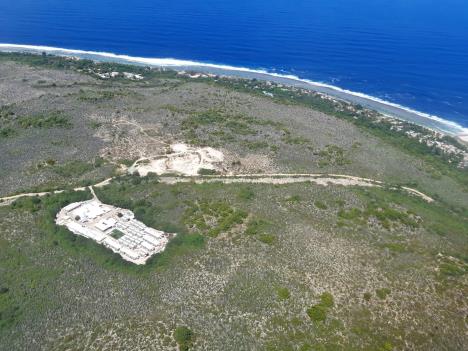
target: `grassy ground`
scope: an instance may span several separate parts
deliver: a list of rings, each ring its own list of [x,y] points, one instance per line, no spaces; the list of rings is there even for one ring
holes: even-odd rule
[[[188,326],[194,334],[193,349],[250,349],[254,347],[276,350],[295,349],[390,349],[407,344],[417,348],[447,349],[461,347],[464,318],[454,318],[464,307],[461,296],[466,279],[466,220],[444,208],[393,192],[298,184],[283,186],[251,185],[248,198],[237,186],[217,184],[167,186],[154,179],[135,184],[129,178],[99,190],[97,195],[104,201],[132,209],[146,224],[180,233],[164,253],[142,268],[126,264],[108,250],[53,226],[53,215],[60,206],[89,196],[86,192],[52,196],[39,202],[31,199],[20,201],[10,208],[2,208],[2,217],[11,219],[2,225],[2,233],[10,233],[3,239],[2,266],[4,273],[2,301],[2,338],[15,348],[33,337],[39,345],[61,349],[67,347],[75,349],[86,346],[92,349],[105,348],[106,343],[122,349],[138,340],[136,345],[145,346],[144,334],[150,336],[152,345],[174,345],[173,333],[178,326]],[[359,216],[343,218],[342,212],[351,213],[360,208]],[[391,226],[383,224],[379,208],[390,213],[384,218]],[[244,220],[233,219],[233,213],[241,213]],[[118,334],[109,339],[104,335],[117,330]],[[221,226],[224,230],[213,236],[213,230]],[[406,218],[409,212],[418,225]],[[263,235],[271,236],[275,240],[262,240]],[[317,208],[315,199],[321,199],[323,204]]]
[[[0,194],[5,195],[27,189],[74,187],[116,174],[117,161],[128,164],[142,153],[158,154],[165,150],[160,142],[182,141],[223,148],[231,168],[237,171],[342,173],[372,178],[395,184],[408,184],[438,199],[432,204],[393,190],[295,184],[285,185],[161,184],[156,177],[124,177],[95,192],[102,201],[132,210],[138,218],[149,226],[178,234],[163,253],[141,268],[124,262],[119,256],[54,224],[55,213],[65,204],[89,198],[89,191],[18,200],[11,206],[0,208],[0,350],[26,349],[63,350],[189,349],[226,350],[388,350],[400,349],[443,350],[462,349],[466,342],[466,317],[468,205],[465,172],[454,168],[448,160],[366,120],[356,120],[320,100],[274,90],[275,100],[256,93],[258,82],[218,80],[190,81],[171,72],[149,71],[142,67],[98,66],[104,70],[122,70],[146,76],[141,83],[118,78],[106,81],[76,70],[96,69],[94,63],[46,57],[0,55],[0,74],[6,78],[0,86],[0,163]]]

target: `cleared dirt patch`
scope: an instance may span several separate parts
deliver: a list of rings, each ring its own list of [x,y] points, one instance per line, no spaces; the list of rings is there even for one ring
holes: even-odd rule
[[[224,160],[224,154],[220,151],[209,147],[201,148],[191,147],[185,144],[180,143],[171,145],[171,151],[173,152],[163,156],[157,156],[153,158],[142,158],[135,162],[129,169],[129,173],[137,173],[141,176],[145,176],[149,173],[154,173],[160,175],[169,173],[173,173],[190,176],[198,175],[204,170],[208,170],[214,172],[224,172],[222,164]]]

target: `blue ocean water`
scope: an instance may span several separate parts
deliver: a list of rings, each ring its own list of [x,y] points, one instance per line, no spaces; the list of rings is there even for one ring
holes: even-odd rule
[[[293,1],[277,0],[182,0],[170,2],[159,0],[0,0],[0,43],[26,44],[109,52],[141,57],[173,58],[260,69],[332,84],[348,90],[360,92],[456,122],[468,128],[468,0],[297,0]]]

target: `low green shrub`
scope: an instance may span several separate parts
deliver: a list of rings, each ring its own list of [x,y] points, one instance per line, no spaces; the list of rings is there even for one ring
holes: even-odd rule
[[[319,208],[317,209],[326,210],[328,208],[326,204],[323,202],[319,200],[318,200],[314,202],[315,207]]]
[[[94,165],[91,163],[79,160],[73,160],[75,161],[70,161],[66,163],[54,166],[53,171],[59,175],[66,178],[73,177],[78,177],[94,169]]]
[[[461,267],[458,265],[454,263],[450,262],[444,262],[440,264],[439,271],[442,274],[448,276],[456,277],[457,276],[461,276],[467,273],[467,271],[465,267]]]
[[[178,345],[179,349],[179,351],[188,351],[192,345],[193,343],[193,333],[188,327],[184,326],[178,326],[174,332],[174,338],[176,341]]]
[[[302,201],[302,200],[301,196],[296,194],[297,195],[294,195],[290,196],[285,199],[286,202],[294,203],[298,203]]]
[[[327,308],[323,306],[319,305],[315,305],[308,309],[307,308],[307,313],[310,319],[315,322],[320,322],[325,320],[327,316]]]
[[[64,116],[61,112],[51,112],[49,113],[39,114],[34,116],[22,117],[19,119],[19,123],[22,128],[71,128],[72,124],[68,117]]]
[[[238,198],[242,200],[251,200],[254,198],[255,194],[251,187],[249,187],[245,186],[240,188],[237,194]]]
[[[315,322],[321,322],[325,320],[327,316],[328,310],[334,306],[334,300],[332,294],[328,292],[325,292],[320,295],[320,303],[316,304],[311,307],[306,311],[310,319]]]
[[[14,129],[10,127],[5,127],[0,129],[0,138],[6,138],[11,137],[17,134],[17,131]]]
[[[260,241],[264,243],[269,245],[273,244],[276,240],[276,238],[274,235],[270,234],[263,233],[259,235],[258,234],[257,239]]]
[[[242,210],[233,208],[228,204],[224,202],[214,202],[200,201],[190,204],[186,209],[184,215],[184,222],[189,229],[193,231],[198,231],[204,234],[214,237],[218,236],[221,232],[227,232],[237,225],[242,224],[249,214]]]
[[[381,289],[376,289],[376,293],[377,297],[383,300],[385,300],[387,297],[391,292],[392,291],[388,288],[379,288]]]
[[[277,288],[277,294],[279,299],[282,300],[286,300],[290,298],[290,294],[289,290],[285,287],[281,287]]]
[[[198,170],[198,174],[203,176],[204,175],[215,175],[219,173],[216,170],[212,169],[201,168]]]
[[[253,218],[247,223],[247,227],[244,233],[251,236],[256,235],[261,233],[270,226],[269,222],[265,220],[257,218]]]
[[[328,292],[324,292],[320,297],[321,302],[320,303],[321,305],[325,307],[330,308],[334,306],[334,299],[332,294]]]

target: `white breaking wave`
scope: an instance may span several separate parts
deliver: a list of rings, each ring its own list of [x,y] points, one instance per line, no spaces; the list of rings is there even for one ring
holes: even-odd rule
[[[360,92],[351,91],[340,87],[321,82],[304,79],[294,75],[282,74],[270,72],[262,69],[254,69],[243,67],[238,67],[229,65],[217,64],[170,58],[150,58],[131,56],[106,52],[92,51],[61,48],[46,46],[0,43],[0,51],[18,51],[25,50],[41,52],[45,52],[61,56],[80,55],[90,55],[105,58],[109,58],[130,63],[135,63],[159,67],[191,67],[210,68],[233,72],[241,72],[265,75],[297,82],[309,85],[312,87],[319,87],[328,89],[351,96],[360,98],[410,113],[429,120],[435,121],[448,127],[454,134],[461,135],[468,135],[468,129],[455,122],[447,120],[441,117],[418,111],[411,108]]]

